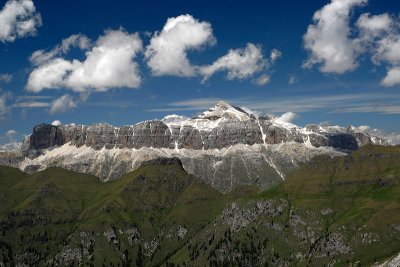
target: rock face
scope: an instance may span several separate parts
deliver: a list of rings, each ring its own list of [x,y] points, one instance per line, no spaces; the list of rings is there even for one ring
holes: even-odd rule
[[[30,137],[30,142],[29,149],[42,149],[54,146],[58,146],[64,144],[64,140],[63,136],[62,129],[56,126],[51,125],[47,124],[41,124],[34,127],[32,135]]]
[[[25,158],[23,154],[19,151],[3,151],[5,152],[0,152],[0,165],[4,166],[8,166],[12,167],[17,168],[21,165],[20,164],[24,159]]]
[[[74,171],[96,175],[103,181],[114,180],[139,167],[143,162],[161,157],[166,158],[178,157],[182,162],[184,169],[223,192],[227,192],[237,185],[254,185],[265,188],[282,180],[301,163],[307,161],[316,155],[325,154],[332,156],[341,155],[345,152],[354,150],[365,144],[384,144],[384,140],[364,132],[355,131],[355,128],[345,128],[334,126],[307,125],[303,128],[274,117],[256,117],[239,108],[234,107],[225,102],[219,102],[215,106],[193,118],[187,118],[175,115],[166,116],[163,120],[146,121],[133,125],[117,127],[108,124],[80,125],[57,125],[41,124],[35,127],[29,139],[24,140],[20,154],[22,159],[4,160],[0,154],[0,163],[15,166],[28,173],[35,172],[51,166],[63,167]]]
[[[331,147],[341,150],[355,150],[361,145],[377,143],[382,144],[383,140],[373,139],[366,133],[355,132],[345,128],[333,127],[324,127],[316,125],[309,125],[304,128],[270,117],[262,117],[256,118],[239,108],[233,107],[224,102],[219,102],[216,106],[194,118],[188,119],[177,116],[168,116],[162,120],[145,121],[134,125],[115,127],[108,124],[97,124],[89,126],[79,125],[63,125],[55,126],[47,124],[41,124],[35,127],[30,138],[29,150],[39,150],[68,143],[78,147],[85,145],[98,150],[103,148],[107,149],[116,148],[133,148],[138,149],[146,147],[176,149],[190,149],[197,150],[220,149],[239,144],[249,145],[260,144],[277,144],[285,142],[307,143],[315,147]]]

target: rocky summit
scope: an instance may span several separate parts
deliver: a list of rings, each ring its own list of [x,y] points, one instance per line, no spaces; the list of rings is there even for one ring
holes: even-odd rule
[[[18,167],[29,174],[53,166],[95,175],[103,181],[114,180],[129,172],[138,168],[143,162],[161,157],[177,157],[182,161],[184,169],[222,192],[231,191],[236,185],[254,185],[262,188],[266,188],[282,180],[301,163],[307,161],[317,155],[324,154],[335,156],[356,150],[366,144],[386,144],[385,140],[352,127],[347,128],[336,126],[308,125],[301,128],[279,117],[265,116],[257,116],[220,100],[214,107],[191,118],[175,115],[169,115],[160,120],[150,120],[131,125],[116,127],[108,124],[80,125],[71,124],[63,125],[40,124],[34,127],[31,135],[24,140],[21,151],[12,155],[3,153],[0,159],[0,164]]]

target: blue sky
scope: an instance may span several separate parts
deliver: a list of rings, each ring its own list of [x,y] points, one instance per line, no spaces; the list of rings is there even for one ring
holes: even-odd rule
[[[0,25],[0,143],[8,143],[7,132],[15,129],[14,139],[30,133],[34,125],[59,120],[63,123],[89,124],[99,122],[107,122],[114,125],[132,124],[146,119],[161,118],[168,114],[195,115],[222,98],[237,106],[245,106],[262,114],[280,114],[290,111],[297,113],[294,123],[301,124],[326,122],[343,125],[367,125],[391,132],[400,132],[400,53],[399,6],[396,0],[349,0],[317,1],[301,0],[285,2],[281,1],[127,1],[48,1],[13,0],[1,2]],[[68,45],[62,46],[62,41],[73,35]],[[34,51],[43,51],[35,59],[31,59]]]

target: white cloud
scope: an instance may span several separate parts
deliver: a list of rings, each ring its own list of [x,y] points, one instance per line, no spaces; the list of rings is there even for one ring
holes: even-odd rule
[[[18,102],[13,105],[13,107],[20,108],[40,108],[49,107],[50,105],[51,104],[47,102],[33,101],[28,101],[26,102]]]
[[[51,124],[51,125],[56,126],[62,125],[61,124],[60,120],[54,120]]]
[[[8,130],[6,133],[6,135],[10,140],[14,140],[14,139],[17,134],[17,133],[16,131],[11,129],[12,130]]]
[[[389,15],[385,13],[380,15],[371,16],[370,13],[366,13],[361,15],[358,19],[356,23],[357,27],[361,30],[361,36],[369,37],[365,39],[371,40],[371,37],[375,37],[381,34],[383,32],[381,31],[386,31],[391,25],[392,24],[392,20]]]
[[[390,64],[396,65],[400,65],[400,31],[394,35],[389,35],[385,37],[378,41],[378,46],[373,57],[373,60],[378,63],[384,61],[388,62]]]
[[[41,65],[37,68],[32,71],[28,79],[27,86],[28,91],[34,92],[36,93],[40,92],[44,89],[52,89],[64,87],[68,87],[68,78],[74,70],[78,69],[81,64],[81,62],[74,60],[71,62],[67,60],[61,58],[57,58]]]
[[[146,110],[146,111],[151,112],[169,112],[174,111],[193,110],[197,110],[195,111],[202,110],[206,110],[222,99],[214,98],[197,98],[195,99],[188,99],[183,101],[179,101],[167,104],[168,106],[169,107],[155,108],[154,108]]]
[[[245,106],[257,111],[267,114],[285,113],[289,110],[297,113],[315,111],[327,112],[360,113],[393,114],[400,114],[400,95],[394,92],[383,91],[378,93],[365,93],[326,95],[305,94],[292,97],[271,97],[263,99],[250,97],[225,99],[228,102],[234,103],[235,106]],[[215,98],[198,98],[196,99],[189,99],[165,104],[159,108],[154,108],[146,111],[155,112],[165,112],[206,110],[222,99]]]
[[[392,145],[399,145],[400,143],[400,133],[393,132],[389,133],[385,131],[378,129],[373,129],[369,132],[372,134],[374,134],[386,140]]]
[[[378,66],[382,63],[386,63],[389,65],[387,75],[381,82],[382,85],[387,86],[392,86],[400,84],[400,22],[393,19],[390,15],[386,13],[379,15],[372,16],[368,13],[361,15],[356,24],[360,31],[360,36],[359,41],[365,50],[369,50],[372,55],[372,62]]]
[[[0,150],[6,151],[15,150],[19,149],[21,147],[22,143],[16,141],[17,131],[11,129],[6,132],[6,136],[8,139],[8,143],[0,145]]]
[[[270,62],[273,63],[282,56],[282,54],[279,50],[275,49],[274,48],[271,52],[270,57]]]
[[[278,121],[285,122],[289,122],[289,123],[293,121],[297,116],[297,114],[292,112],[287,112],[276,118]]]
[[[400,133],[391,132],[387,132],[381,129],[373,128],[370,127],[370,126],[364,125],[366,126],[362,126],[354,127],[353,125],[353,130],[357,132],[363,132],[377,136],[385,140],[387,140],[390,145],[395,145],[400,144]]]
[[[262,75],[256,79],[254,81],[255,84],[261,86],[268,84],[270,81],[270,76],[266,74],[264,74]]]
[[[16,101],[19,102],[26,100],[38,100],[45,99],[49,99],[53,98],[51,96],[41,95],[21,95],[23,96],[18,96],[16,97]]]
[[[86,36],[81,34],[74,34],[65,39],[58,45],[51,50],[46,52],[45,50],[40,50],[36,51],[32,54],[30,58],[30,62],[35,65],[40,65],[44,63],[53,59],[57,56],[60,56],[67,53],[72,47],[77,47],[82,50],[86,50],[90,47],[91,43],[90,39]]]
[[[345,106],[340,110],[338,111],[345,113],[368,113],[387,114],[400,114],[400,107],[399,102],[395,103],[380,104],[376,104],[372,101],[369,103],[363,103]]]
[[[302,67],[311,67],[316,64],[321,64],[320,71],[326,73],[336,73],[340,74],[349,71],[353,70],[358,66],[357,59],[361,49],[357,41],[351,39],[351,31],[349,27],[349,17],[353,8],[367,3],[367,0],[333,0],[314,14],[313,19],[314,24],[308,26],[307,33],[303,36],[304,42],[304,47],[310,52],[310,56]]]
[[[202,22],[189,15],[182,15],[177,17],[169,18],[163,28],[161,32],[156,32],[152,37],[149,44],[146,48],[145,57],[153,75],[157,76],[168,75],[187,77],[195,76],[199,75],[203,76],[202,83],[209,79],[214,74],[221,71],[227,71],[227,77],[229,80],[250,78],[257,73],[269,69],[267,68],[282,56],[281,52],[276,49],[272,50],[269,58],[265,58],[262,52],[261,46],[250,43],[244,48],[234,49],[229,50],[227,54],[221,57],[211,64],[202,66],[193,65],[188,58],[187,53],[192,50],[198,50],[208,45],[213,45],[216,41],[212,29],[211,24],[207,22]],[[269,74],[264,74],[252,81],[258,85],[264,85],[268,83],[270,78]]]
[[[80,92],[93,88],[97,91],[106,91],[111,88],[121,87],[136,88],[140,85],[141,79],[137,63],[133,61],[137,53],[142,50],[142,42],[138,34],[130,34],[121,30],[109,31],[98,39],[92,50],[86,53],[87,58],[79,67],[72,72],[68,79],[67,85]]]
[[[372,63],[376,65],[386,64],[388,71],[386,76],[380,83],[385,86],[392,86],[400,84],[399,69],[400,71],[400,22],[398,18],[387,13],[376,15],[372,15],[369,13],[362,14],[357,20],[353,28],[349,26],[350,15],[353,8],[367,3],[367,0],[331,0],[331,2],[315,13],[313,19],[315,23],[309,26],[307,32],[304,36],[304,46],[310,53],[310,57],[303,65],[303,67],[310,67],[316,64],[321,64],[320,72],[329,73],[337,73],[339,74],[351,71],[358,67],[357,57],[364,53],[370,54]]]
[[[166,75],[170,75],[187,77],[196,75],[195,67],[191,65],[187,56],[187,52],[191,50],[198,50],[208,44],[212,45],[215,43],[215,39],[213,35],[211,24],[207,22],[201,22],[189,15],[181,15],[181,16],[169,18],[163,28],[161,32],[156,32],[150,40],[150,44],[146,47],[145,56],[147,60],[147,63],[153,74],[157,76]]]
[[[50,109],[50,113],[52,114],[66,112],[71,110],[77,107],[77,106],[75,102],[72,97],[68,94],[66,94],[52,101]]]
[[[91,45],[91,40],[85,35],[78,33],[80,34],[74,34],[63,40],[59,48],[61,51],[65,53],[68,52],[71,47],[77,47],[81,49],[81,50],[85,50],[89,48]]]
[[[106,31],[104,35],[99,37],[94,46],[86,52],[86,58],[82,62],[76,59],[70,60],[62,58],[53,58],[52,56],[44,61],[40,60],[34,59],[33,62],[42,62],[39,66],[32,71],[30,75],[26,86],[28,91],[37,92],[47,89],[68,88],[81,93],[86,93],[92,90],[100,92],[119,87],[137,88],[141,82],[138,65],[134,60],[138,52],[142,51],[142,42],[138,34],[130,34],[121,29]],[[60,47],[66,47],[67,51],[72,44],[77,44],[81,48],[86,48],[86,42],[82,42],[81,36],[67,44],[61,44]]]
[[[385,86],[393,86],[399,84],[400,84],[400,66],[398,67],[390,68],[387,73],[387,74],[383,80],[382,80],[381,84]]]
[[[245,48],[235,49],[231,49],[226,55],[219,58],[212,64],[207,66],[203,66],[199,68],[200,75],[203,75],[203,82],[210,78],[214,73],[221,71],[228,71],[227,77],[229,80],[238,79],[243,79],[248,78],[252,76],[256,73],[261,71],[267,68],[269,64],[267,59],[263,55],[261,47],[253,44],[249,42]]]
[[[369,50],[372,54],[372,60],[375,64],[379,64],[382,62],[387,62],[391,64],[400,64],[400,29],[398,24],[386,13],[379,15],[372,16],[368,13],[361,15],[356,24],[360,32],[360,36],[358,40],[365,50]]]
[[[0,81],[5,82],[3,83],[7,83],[11,82],[11,81],[13,77],[13,75],[11,74],[7,74],[8,73],[4,74],[0,74]]]
[[[36,10],[36,9],[32,0],[9,0],[0,12],[0,41],[5,42],[12,42],[16,39],[22,37],[35,35],[37,31],[37,28],[41,26],[42,22],[40,14]]]
[[[26,95],[22,96],[17,96],[13,105],[12,104],[12,108],[45,108],[50,106],[50,102],[44,102],[44,101],[52,99],[53,98],[49,96],[29,95]]]

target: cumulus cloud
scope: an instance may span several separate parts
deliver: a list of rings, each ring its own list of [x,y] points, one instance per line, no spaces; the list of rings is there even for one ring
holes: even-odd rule
[[[6,73],[4,74],[0,74],[0,81],[3,81],[1,82],[7,83],[11,82],[11,81],[13,77],[13,75]]]
[[[313,19],[314,23],[309,26],[304,38],[304,47],[309,51],[310,56],[303,65],[303,67],[310,67],[316,64],[321,64],[320,71],[326,73],[335,73],[339,74],[351,71],[358,67],[357,59],[360,54],[370,54],[372,63],[376,65],[386,64],[388,71],[386,76],[380,83],[385,86],[392,86],[400,84],[399,70],[400,68],[400,20],[395,16],[385,13],[377,15],[372,15],[369,13],[365,13],[360,16],[353,27],[349,26],[350,15],[354,7],[366,4],[368,0],[331,0],[331,2],[315,13]]]
[[[40,92],[44,89],[54,89],[64,87],[68,87],[68,79],[72,72],[79,68],[82,63],[74,59],[72,62],[61,58],[57,58],[41,65],[32,71],[28,79],[27,86],[28,91],[36,93]]]
[[[68,79],[68,86],[82,92],[92,87],[97,91],[105,91],[111,88],[122,87],[136,88],[140,85],[141,79],[137,63],[133,61],[137,53],[142,50],[142,42],[138,34],[130,34],[121,30],[109,31],[103,36],[98,39],[94,48],[86,54],[87,57],[85,61],[81,63],[79,67],[72,72]]]
[[[243,48],[233,49],[229,50],[227,54],[219,58],[211,64],[200,66],[191,63],[188,57],[188,51],[203,49],[205,46],[215,44],[216,40],[210,23],[198,20],[190,15],[181,15],[181,16],[169,18],[161,31],[156,33],[151,37],[150,44],[146,47],[145,54],[147,64],[155,76],[169,75],[185,77],[190,77],[199,75],[203,76],[202,83],[209,79],[214,74],[221,71],[226,71],[229,80],[250,78],[255,74],[268,69],[268,67],[281,57],[281,53],[278,49],[273,49],[269,57],[264,56],[260,45],[249,43]],[[263,74],[252,82],[257,85],[264,85],[268,83],[270,79],[270,74]]]
[[[363,41],[371,42],[373,39],[373,37],[376,37],[382,34],[382,32],[387,31],[390,26],[391,26],[392,22],[392,20],[388,14],[384,13],[385,14],[371,16],[371,14],[370,13],[366,13],[361,15],[358,19],[356,23],[357,27],[361,30],[361,39],[366,39]]]
[[[279,50],[275,49],[274,48],[271,52],[270,57],[270,62],[273,63],[282,56],[282,54]]]
[[[201,22],[190,15],[179,15],[181,16],[169,18],[163,28],[161,32],[156,32],[150,40],[150,44],[146,47],[145,56],[147,60],[147,64],[150,68],[153,75],[159,76],[164,75],[170,75],[188,77],[196,75],[195,67],[191,64],[187,56],[187,52],[191,50],[198,50],[207,45],[211,45],[215,43],[215,39],[213,35],[211,24],[207,22]]]
[[[203,78],[203,82],[209,79],[214,73],[221,71],[227,71],[227,77],[229,80],[238,79],[243,79],[248,78],[261,71],[266,69],[269,64],[268,60],[264,56],[261,47],[251,43],[248,43],[245,48],[231,49],[226,55],[221,57],[211,64],[211,65],[199,67],[199,71]]]
[[[65,39],[58,45],[49,51],[41,50],[36,51],[32,54],[30,58],[30,62],[35,65],[40,65],[44,63],[53,59],[57,56],[60,56],[67,53],[72,47],[77,47],[83,50],[87,50],[91,44],[91,40],[86,36],[82,34],[74,34]]]
[[[387,74],[381,83],[385,86],[392,86],[400,84],[400,22],[396,20],[386,13],[373,16],[368,13],[361,15],[356,24],[360,31],[359,41],[365,50],[369,50],[372,55],[372,62],[377,65],[384,63],[389,65]]]
[[[87,48],[87,39],[81,36],[76,36],[66,44],[62,44],[55,49],[56,53],[50,52],[46,53],[42,52],[34,53],[31,58],[32,61],[39,64],[30,74],[26,87],[28,91],[35,92],[39,92],[45,89],[67,88],[76,92],[85,93],[92,91],[92,90],[100,92],[119,87],[137,88],[141,82],[141,77],[139,71],[138,65],[134,60],[137,54],[142,51],[142,42],[137,33],[133,34],[128,33],[122,29],[105,31],[104,35],[100,36],[91,49],[85,53],[86,57],[83,61],[76,59],[70,60],[59,57],[53,57],[60,51],[68,50],[73,45],[77,45],[81,48]]]
[[[386,76],[384,78],[381,83],[385,86],[393,86],[399,84],[400,84],[400,66],[398,67],[394,67],[389,69]]]
[[[51,124],[51,125],[56,126],[62,125],[61,124],[60,120],[54,120]]]
[[[365,50],[370,50],[372,54],[372,60],[375,64],[379,64],[382,62],[388,62],[392,64],[400,64],[400,29],[396,22],[386,13],[379,15],[372,16],[368,13],[361,15],[356,24],[360,32],[360,36],[358,40]]]
[[[77,106],[75,102],[72,97],[68,94],[66,94],[52,101],[50,109],[50,113],[52,114],[66,112],[71,110],[77,107]]]
[[[11,42],[15,41],[15,39],[27,36],[34,36],[37,32],[37,28],[41,26],[42,22],[40,14],[36,10],[36,9],[32,0],[9,0],[0,12],[0,41],[5,42]]]
[[[282,122],[286,122],[289,123],[293,121],[297,116],[297,114],[292,112],[287,112],[283,114],[279,117],[277,117],[277,121],[278,120]]]
[[[259,86],[262,86],[267,84],[270,83],[271,79],[271,75],[269,74],[262,74],[262,75],[257,78],[258,79],[253,80],[253,83]],[[266,69],[267,68],[273,65],[282,55],[282,54],[279,50],[275,49],[273,49],[270,54],[270,56],[268,64],[266,65]]]
[[[303,36],[305,49],[309,51],[310,55],[306,62],[304,63],[303,67],[310,67],[316,64],[321,64],[320,71],[326,73],[336,73],[340,74],[349,71],[353,70],[358,66],[357,61],[357,57],[360,52],[360,48],[357,42],[351,38],[351,31],[349,25],[350,14],[353,8],[367,3],[367,0],[333,0],[313,15],[313,24],[309,25],[306,34]]]
[[[82,34],[74,34],[67,38],[50,50],[38,50],[31,55],[30,60],[34,67],[30,74],[25,88],[31,92],[38,93],[45,89],[69,89],[80,94],[83,100],[93,91],[100,92],[119,87],[138,88],[142,82],[138,64],[134,61],[136,56],[143,51],[142,41],[137,33],[131,34],[122,29],[107,31],[94,42]],[[169,18],[161,31],[150,35],[150,41],[144,51],[144,56],[147,64],[154,76],[171,75],[184,77],[197,76],[203,76],[203,82],[219,71],[226,71],[228,80],[250,78],[260,72],[259,78],[252,80],[255,85],[266,85],[270,79],[270,74],[268,70],[281,56],[281,52],[276,49],[272,50],[269,57],[264,56],[260,45],[249,43],[245,48],[231,49],[226,55],[221,57],[211,64],[203,66],[193,65],[188,58],[188,51],[199,50],[208,45],[216,43],[210,23],[198,20],[190,15],[182,15],[173,18]],[[86,53],[84,59],[72,58],[67,57],[70,50],[75,47]]]

